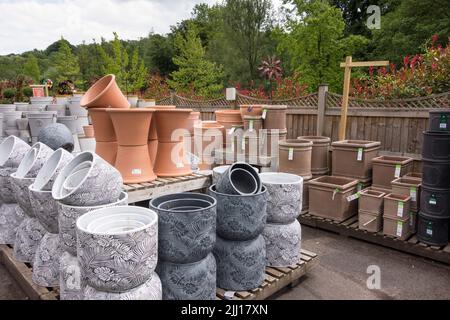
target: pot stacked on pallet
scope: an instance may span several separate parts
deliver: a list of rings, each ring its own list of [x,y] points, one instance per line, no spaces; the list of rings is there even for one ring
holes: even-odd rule
[[[296,175],[284,173],[261,173],[260,177],[263,184],[267,189],[267,223],[264,229],[263,234],[266,245],[266,265],[276,267],[286,267],[295,265],[300,262],[301,254],[301,226],[297,219],[301,211],[302,206],[303,178]]]
[[[194,193],[182,193],[163,196],[153,199],[150,203],[150,208],[158,213],[159,244],[158,242],[159,259],[157,270],[162,282],[164,300],[216,300],[216,262],[212,253],[216,240],[216,213],[217,201],[212,197],[207,195]]]
[[[217,262],[217,287],[232,291],[242,291],[254,289],[261,285],[265,278],[266,253],[265,242],[262,233],[266,224],[267,210],[267,188],[263,186],[257,172],[249,165],[245,163],[235,163],[222,175],[217,184],[210,187],[209,192],[217,201],[217,240],[213,251]]]
[[[423,163],[423,171],[422,190],[420,200],[420,211],[418,221],[418,229],[417,238],[421,241],[429,245],[442,246],[448,244],[450,231],[450,110],[430,111],[430,122],[429,131],[424,132],[424,141],[422,153]]]

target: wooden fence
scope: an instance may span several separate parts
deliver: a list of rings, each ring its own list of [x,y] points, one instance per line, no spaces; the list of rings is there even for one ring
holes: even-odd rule
[[[423,138],[421,133],[426,130],[428,125],[429,111],[435,109],[449,108],[450,91],[446,93],[418,98],[385,101],[350,99],[349,104],[346,137],[352,140],[365,140],[380,141],[384,151],[411,156],[418,158],[421,151]],[[237,94],[236,101],[228,101],[224,98],[206,101],[197,101],[188,99],[175,95],[158,101],[158,105],[170,104],[194,109],[201,112],[203,120],[215,120],[214,112],[219,109],[232,108],[241,104],[282,104],[288,106],[287,120],[288,138],[294,138],[307,135],[322,135],[331,137],[333,142],[338,139],[342,96],[334,93],[329,93],[327,86],[320,86],[318,92],[306,96],[288,100],[277,100],[271,101],[257,99]]]

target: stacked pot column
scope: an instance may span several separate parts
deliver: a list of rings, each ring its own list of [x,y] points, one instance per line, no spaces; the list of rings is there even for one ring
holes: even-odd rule
[[[302,208],[303,178],[297,175],[282,173],[261,173],[260,177],[263,184],[267,189],[267,223],[264,229],[263,235],[266,245],[266,266],[286,267],[295,265],[300,262],[301,254],[301,226],[297,219],[300,213]]]
[[[430,119],[429,130],[424,133],[424,137],[422,154],[423,166],[422,188],[420,200],[420,211],[418,221],[418,231],[417,236],[419,240],[430,245],[441,246],[448,244],[450,233],[450,127],[450,110],[440,110],[430,112]]]
[[[199,165],[199,169],[204,170],[211,170],[215,162],[215,150],[222,148],[223,144],[224,130],[225,130],[224,126],[215,121],[204,121],[194,126],[194,140],[196,155],[200,160]]]
[[[223,132],[223,147],[225,151],[225,156],[221,159],[216,156],[216,164],[230,164],[235,162],[237,158],[237,154],[241,151],[242,139],[244,125],[240,110],[231,110],[219,110],[215,111],[215,116],[216,120],[220,125],[224,127]]]
[[[245,163],[235,163],[222,175],[217,184],[210,187],[209,192],[217,201],[217,238],[215,247],[213,252],[217,263],[217,286],[222,289],[234,291],[242,291],[254,289],[263,283],[265,276],[266,254],[265,243],[262,233],[266,224],[267,210],[267,189],[262,184],[258,174],[251,166]]]
[[[182,193],[163,196],[153,199],[150,203],[150,208],[158,213],[159,242],[158,246],[159,258],[158,265],[156,270],[162,281],[164,300],[216,300],[216,262],[212,253],[216,240],[216,211],[217,201],[211,196],[193,193]]]

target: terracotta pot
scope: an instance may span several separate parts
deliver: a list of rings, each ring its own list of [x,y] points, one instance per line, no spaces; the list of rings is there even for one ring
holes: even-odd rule
[[[211,169],[214,162],[214,150],[223,147],[223,135],[224,127],[215,121],[203,121],[194,126],[194,146],[195,154],[200,160],[199,166],[202,170],[206,170]]]
[[[313,144],[311,141],[294,139],[286,140],[279,142],[279,171],[283,172],[296,174],[301,176],[305,179],[310,179],[312,176],[311,168],[311,164],[312,148]]]
[[[219,110],[215,111],[215,117],[217,122],[223,126],[227,130],[231,129],[234,126],[238,126],[243,125],[243,121],[240,110],[224,109],[226,110]]]
[[[188,175],[192,173],[190,166],[185,159],[184,154],[184,142],[158,142],[158,147],[157,156],[155,160],[154,167],[154,173],[159,177],[172,177],[183,176]]]
[[[373,180],[372,184],[374,187],[392,190],[392,181],[402,176],[407,173],[411,172],[413,168],[413,158],[403,157],[382,156],[372,159],[373,173]]]
[[[383,221],[383,217],[382,214],[380,214],[369,212],[359,209],[358,214],[358,228],[362,230],[366,230],[367,231],[376,233],[382,230]]]
[[[123,94],[117,84],[114,75],[107,75],[96,82],[86,93],[81,100],[80,105],[85,108],[129,108],[130,104],[127,99]]]
[[[90,126],[83,126],[83,130],[86,138],[93,138],[95,136],[94,129],[93,125],[88,125]]]
[[[263,129],[263,121],[261,116],[243,116],[244,124],[244,130],[250,132],[256,131],[258,134],[259,130]]]
[[[286,124],[287,110],[287,106],[285,105],[266,105],[264,108],[266,115],[264,121],[264,128],[267,129],[276,129],[283,130],[287,128]]]
[[[371,213],[373,214],[380,215],[383,213],[384,203],[384,199],[385,193],[368,188],[360,191],[359,205],[359,209],[367,213]]]
[[[133,109],[107,109],[107,113],[111,118],[119,146],[142,146],[147,144],[149,133],[150,125],[155,109],[144,108],[140,109],[135,108]]]
[[[411,209],[417,212],[420,206],[421,185],[421,181],[411,178],[406,177],[402,177],[392,181],[392,193],[394,194],[410,196],[411,198]]]
[[[242,117],[247,116],[262,116],[265,105],[240,105],[240,112]]]
[[[158,138],[159,142],[177,142],[183,140],[184,134],[179,134],[175,137],[173,135],[177,129],[183,129],[188,130],[189,126],[189,119],[190,113],[194,110],[190,109],[171,109],[163,107],[164,108],[156,108],[155,114],[157,129]]]
[[[141,146],[118,146],[117,159],[116,157],[115,165],[116,169],[121,173],[124,183],[137,183],[150,182],[156,180],[157,177],[154,172],[147,143]]]
[[[152,140],[157,140],[158,138],[156,120],[156,116],[153,116],[152,119],[149,134],[149,141]],[[176,106],[163,106],[160,105],[156,106],[150,108],[152,109],[176,109]]]
[[[391,194],[389,194],[384,196],[384,205],[383,216],[402,220],[407,220],[410,216],[410,210],[411,198],[410,196]]]
[[[95,153],[110,164],[114,166],[116,162],[118,150],[118,143],[116,142],[96,142],[95,147]]]
[[[410,235],[410,226],[409,215],[407,219],[393,218],[391,217],[383,216],[383,234],[393,237],[397,238],[400,240],[406,240]]]
[[[329,151],[331,139],[327,137],[317,136],[301,136],[296,139],[303,140],[307,140],[313,143],[312,149],[311,164],[311,170],[313,175],[323,175],[328,174],[329,170],[328,159],[329,155]]]
[[[107,113],[108,109],[106,108],[90,108],[89,111],[89,115],[92,120],[92,124],[94,128],[95,136],[97,142],[113,142],[117,141],[116,135],[112,121],[110,117],[109,113]]]
[[[148,143],[148,150],[152,168],[153,168],[156,161],[157,154],[158,150],[158,140],[149,140]]]

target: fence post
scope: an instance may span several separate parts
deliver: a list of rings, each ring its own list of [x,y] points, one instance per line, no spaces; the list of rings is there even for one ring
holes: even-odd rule
[[[171,105],[175,105],[176,107],[176,101],[175,103],[176,96],[176,92],[174,91],[170,91],[170,103]]]
[[[326,84],[320,84],[318,90],[318,101],[317,122],[317,134],[318,136],[322,136],[324,131],[325,113],[326,107],[326,101],[328,89],[328,85]]]

